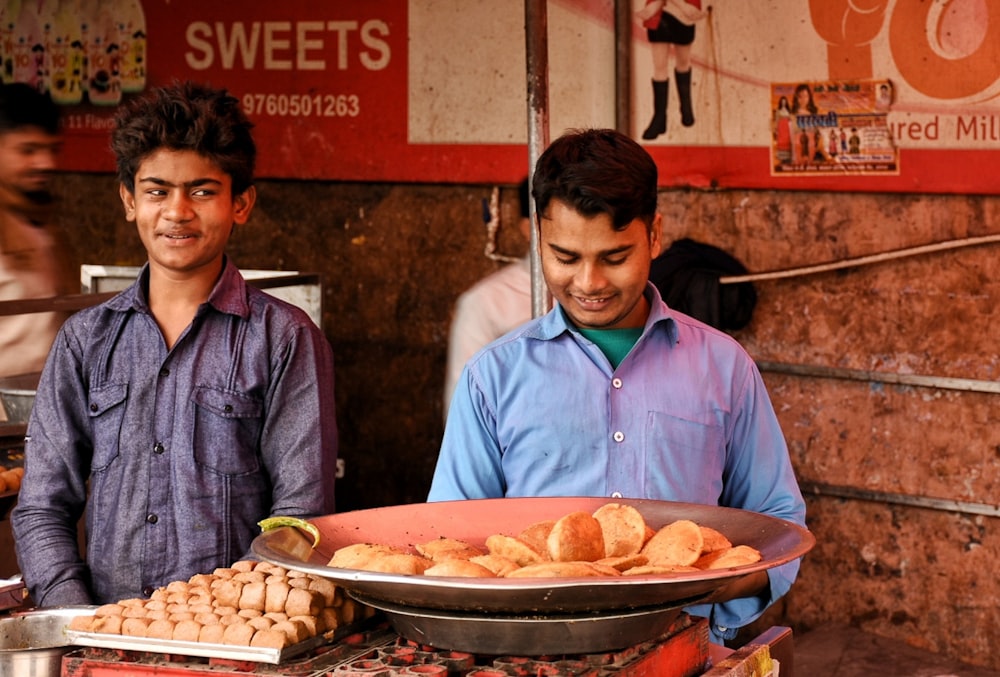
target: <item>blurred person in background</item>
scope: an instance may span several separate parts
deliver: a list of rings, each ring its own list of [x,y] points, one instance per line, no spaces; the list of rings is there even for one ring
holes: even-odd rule
[[[22,83],[0,85],[0,301],[53,297],[71,292],[73,276],[64,246],[53,223],[53,195],[50,186],[61,144],[59,110],[49,97]],[[40,372],[57,331],[65,317],[63,313],[46,312],[14,315],[0,314],[0,378]]]
[[[479,349],[532,318],[530,250],[519,259],[486,276],[460,295],[455,304],[449,337],[443,410],[446,416],[456,384],[465,364]],[[520,214],[517,228],[530,249],[529,188],[526,177],[518,186]]]

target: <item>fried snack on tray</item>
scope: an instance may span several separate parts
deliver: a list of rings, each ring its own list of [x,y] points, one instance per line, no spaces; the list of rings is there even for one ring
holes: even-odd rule
[[[445,537],[441,537],[432,541],[415,545],[416,552],[426,558],[439,562],[449,559],[457,559],[466,560],[485,554],[483,550],[463,541]]]
[[[551,560],[546,550],[544,553],[535,549],[527,543],[518,538],[501,534],[492,534],[486,540],[486,546],[490,554],[500,556],[512,561],[520,567]]]
[[[667,525],[660,529],[643,547],[640,553],[647,557],[651,565],[658,566],[689,566],[694,564],[701,554],[704,543],[704,539],[700,527],[692,521],[682,519]]]
[[[605,551],[604,557],[619,557],[639,554],[646,540],[646,524],[644,519],[637,509],[631,506],[614,503],[609,503],[597,509],[593,515],[600,525],[603,533]]]
[[[351,544],[338,549],[328,564],[332,567],[428,576],[489,578],[494,577],[519,578],[645,576],[668,576],[699,571],[746,566],[761,560],[761,553],[748,545],[733,545],[727,536],[713,528],[682,518],[654,530],[635,507],[618,503],[606,503],[590,514],[578,511],[567,514],[556,520],[543,520],[529,525],[516,535],[492,534],[485,539],[485,551],[473,543],[444,536],[413,546],[415,553],[398,546],[374,543]]]
[[[135,598],[97,607],[92,615],[80,615],[71,619],[69,628],[76,631],[189,642],[198,642],[281,649],[371,616],[375,610],[349,598],[329,579],[300,572],[291,572],[275,565],[246,560],[208,574],[197,574],[186,582],[177,581],[155,591],[148,600]],[[399,550],[385,549],[383,551],[403,555]],[[182,598],[195,604],[169,600]],[[264,578],[247,575],[260,572]]]
[[[583,512],[574,512],[564,516],[556,521],[547,539],[548,552],[552,560],[558,562],[591,562],[603,557],[605,553],[605,545],[601,524],[590,514]]]
[[[548,543],[548,538],[557,521],[553,520],[546,520],[530,525],[518,534],[516,538],[526,544],[533,550],[545,558],[549,558]]]

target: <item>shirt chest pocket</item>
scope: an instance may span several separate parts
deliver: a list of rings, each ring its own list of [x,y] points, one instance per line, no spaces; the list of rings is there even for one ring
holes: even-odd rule
[[[721,493],[725,468],[726,446],[725,434],[720,424],[712,421],[710,416],[699,421],[677,417],[662,413],[650,412],[648,421],[646,445],[647,479],[647,490],[653,495],[667,496],[674,500],[704,503],[714,502]]]
[[[257,472],[260,466],[257,450],[259,445],[263,407],[262,401],[247,395],[205,386],[196,387],[192,397],[195,405],[195,418],[193,434],[193,448],[196,462],[217,473],[227,475],[242,475]]]
[[[128,393],[128,384],[112,384],[90,390],[88,397],[88,414],[93,434],[93,446],[92,469],[99,472],[107,468],[120,454],[121,434],[126,409],[125,404]]]

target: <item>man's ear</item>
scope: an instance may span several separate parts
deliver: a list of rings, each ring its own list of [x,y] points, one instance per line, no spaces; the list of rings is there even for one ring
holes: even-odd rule
[[[251,185],[242,193],[234,197],[234,208],[233,219],[235,224],[241,225],[246,223],[254,206],[256,197],[256,187]]]
[[[662,240],[663,236],[662,231],[662,216],[658,211],[654,217],[652,226],[650,230],[650,242],[651,258],[656,258],[662,251]]]
[[[120,183],[119,188],[119,194],[123,204],[125,213],[126,220],[130,222],[135,221],[136,216],[135,199],[134,194],[128,190],[124,183]]]

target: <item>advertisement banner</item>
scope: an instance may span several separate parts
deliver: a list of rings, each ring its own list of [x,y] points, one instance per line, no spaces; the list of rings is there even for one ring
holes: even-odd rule
[[[189,79],[226,87],[237,96],[257,127],[260,177],[385,182],[515,183],[528,172],[525,3],[464,0],[332,0],[327,2],[244,0],[237,5],[181,0],[2,0],[0,7],[0,73],[5,81],[30,81],[64,106],[66,134],[64,168],[75,171],[112,171],[107,135],[117,106],[154,85]],[[633,20],[628,37],[631,87],[629,133],[645,145],[658,164],[663,186],[828,190],[1000,193],[988,169],[1000,142],[1000,1],[867,0],[863,7],[851,0],[671,1],[662,5],[632,0]],[[547,0],[546,8],[549,137],[573,127],[616,127],[616,43],[613,0]],[[805,83],[825,106],[817,113],[785,119],[779,113],[780,99]]]
[[[774,84],[771,88],[773,120],[771,175],[808,175],[822,172],[842,174],[879,175],[898,175],[898,160],[887,118],[892,96],[892,87],[889,81],[838,82],[838,81]]]

